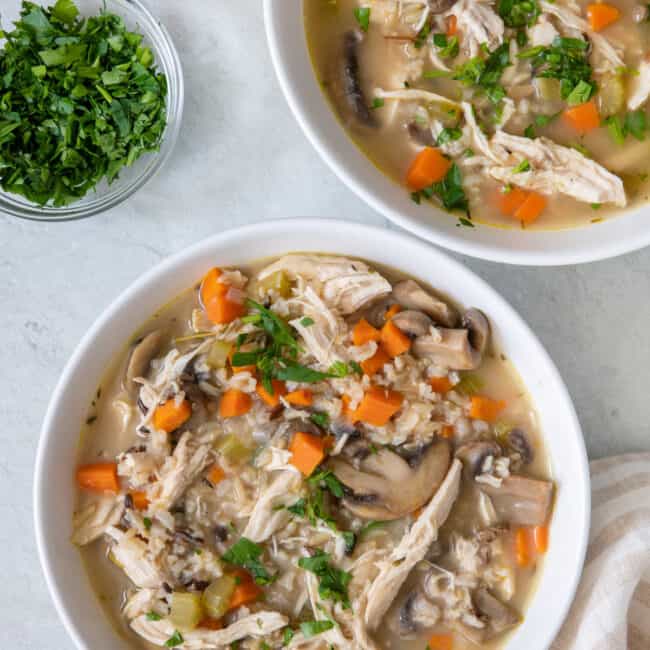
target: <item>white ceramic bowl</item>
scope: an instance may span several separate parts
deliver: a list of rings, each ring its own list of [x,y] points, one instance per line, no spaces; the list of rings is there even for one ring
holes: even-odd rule
[[[291,251],[323,251],[359,257],[391,266],[422,279],[465,305],[478,307],[489,315],[498,345],[517,367],[534,400],[553,463],[553,474],[558,486],[556,505],[550,533],[551,542],[541,582],[524,622],[507,646],[509,650],[542,650],[549,646],[570,607],[581,571],[588,537],[590,504],[588,467],[580,426],[567,391],[555,367],[535,335],[509,305],[482,280],[439,251],[407,235],[348,222],[312,219],[293,219],[261,223],[217,235],[163,262],[134,283],[106,310],[82,340],[65,369],[52,398],[43,427],[36,463],[34,497],[36,539],[43,569],[59,614],[79,648],[90,650],[115,650],[129,647],[127,642],[118,638],[105,617],[84,570],[78,552],[69,541],[75,489],[73,479],[79,433],[89,402],[108,365],[136,329],[160,307],[198,280],[209,266],[234,265]]]
[[[501,263],[528,265],[558,265],[588,262],[612,257],[650,245],[650,206],[627,212],[618,217],[577,229],[548,231],[526,231],[518,229],[501,229],[478,224],[475,228],[457,227],[457,220],[429,206],[417,206],[410,198],[409,192],[380,172],[352,142],[337,119],[317,82],[306,43],[303,15],[303,0],[264,0],[265,22],[270,51],[279,81],[291,109],[311,143],[340,179],[372,207],[397,224],[423,238],[457,252]]]

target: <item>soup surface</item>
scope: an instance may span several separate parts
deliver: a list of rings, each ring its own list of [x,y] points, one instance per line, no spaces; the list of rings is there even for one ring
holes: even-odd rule
[[[595,6],[587,0],[495,0],[304,0],[307,37],[316,74],[352,139],[381,170],[410,191],[424,211],[431,202],[455,213],[462,225],[471,226],[473,221],[504,227],[555,229],[587,225],[649,200],[648,99],[650,92],[650,28],[648,5],[630,0],[612,0]]]
[[[76,478],[79,489],[72,532],[95,588],[117,630],[136,647],[238,648],[392,649],[499,648],[522,619],[543,563],[553,499],[549,464],[530,398],[507,358],[493,347],[488,318],[476,309],[464,309],[399,273],[341,257],[291,254],[270,262],[237,269],[211,269],[201,282],[154,315],[110,369],[91,406],[82,435]]]

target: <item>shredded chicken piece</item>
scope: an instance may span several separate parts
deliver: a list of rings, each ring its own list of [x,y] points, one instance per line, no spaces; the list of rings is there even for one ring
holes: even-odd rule
[[[159,588],[166,579],[166,575],[149,554],[147,543],[137,536],[137,531],[132,528],[125,532],[110,526],[105,533],[117,543],[112,545],[110,553],[113,560],[137,587],[148,588]]]
[[[135,591],[128,599],[122,609],[122,614],[129,620],[133,619],[137,617],[152,611],[156,611],[157,597],[156,599],[157,590],[153,589],[145,588]]]
[[[211,458],[211,446],[207,444],[198,444],[190,432],[186,432],[181,438],[172,455],[167,458],[159,473],[158,480],[149,486],[147,493],[150,504],[150,511],[167,510],[175,503],[209,463]]]
[[[638,74],[630,77],[628,81],[628,94],[627,105],[629,110],[637,110],[647,102],[650,95],[650,59],[646,59],[639,64]]]
[[[391,91],[380,88],[376,88],[374,92],[374,96],[381,99],[388,100],[422,101],[445,105],[451,107],[460,107],[460,104],[446,97],[433,92],[415,88],[409,89],[400,89]]]
[[[289,621],[287,617],[272,611],[259,611],[241,618],[224,629],[218,630],[197,629],[183,633],[183,642],[175,647],[181,650],[220,650],[226,646],[246,637],[263,638],[287,625]],[[140,616],[131,621],[131,628],[140,636],[154,645],[163,646],[171,638],[175,631],[174,627],[168,620],[164,619],[157,621],[148,620],[146,616]]]
[[[425,555],[431,544],[437,539],[439,528],[444,524],[459,493],[462,470],[462,463],[456,458],[437,492],[391,554],[387,560],[379,563],[379,575],[371,584],[367,593],[367,605],[364,615],[366,626],[371,630],[376,629],[412,569]]]
[[[277,473],[268,486],[260,492],[243,534],[243,536],[248,538],[255,542],[263,542],[280,529],[286,525],[290,517],[290,513],[283,507],[294,503],[300,497],[302,478],[300,472],[295,469],[288,469]]]
[[[474,57],[478,55],[482,46],[486,43],[491,51],[499,46],[503,41],[505,26],[499,15],[495,12],[491,1],[473,0],[458,0],[450,9],[447,14],[455,16],[457,20],[457,27],[462,36],[461,42],[469,49],[470,56]]]
[[[351,314],[377,299],[387,296],[392,288],[389,282],[378,273],[370,270],[368,266],[361,262],[342,257],[334,257],[310,255],[286,255],[261,271],[258,275],[260,281],[278,271],[283,271],[294,281],[298,276],[311,283],[329,308],[333,308],[343,315]]]
[[[81,546],[87,545],[97,539],[106,532],[109,527],[117,525],[121,518],[124,511],[124,498],[105,497],[91,503],[75,514],[73,520],[73,533],[71,539],[72,543]]]

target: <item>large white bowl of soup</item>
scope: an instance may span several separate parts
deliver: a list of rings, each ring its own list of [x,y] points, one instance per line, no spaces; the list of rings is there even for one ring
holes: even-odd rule
[[[286,99],[308,138],[341,180],[379,212],[419,236],[455,251],[499,262],[542,265],[576,263],[611,257],[650,243],[649,208],[650,171],[648,98],[650,94],[650,23],[646,3],[624,0],[591,5],[587,0],[482,0],[411,0],[399,3],[393,0],[288,0],[283,2],[265,1],[265,18],[272,59]]]
[[[589,526],[589,471],[580,427],[565,386],[538,340],[512,308],[479,278],[428,245],[401,234],[340,221],[303,219],[268,222],[220,234],[157,266],[123,293],[89,330],[64,371],[45,419],[36,467],[35,516],[38,546],[47,582],[64,623],[79,648],[98,650],[121,648],[294,648],[441,649],[499,648],[535,650],[549,647],[568,610],[581,572]]]

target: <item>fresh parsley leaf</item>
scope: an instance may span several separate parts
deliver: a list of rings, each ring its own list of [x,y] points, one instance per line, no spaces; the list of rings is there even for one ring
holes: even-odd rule
[[[364,374],[363,370],[361,366],[358,362],[354,361],[350,361],[348,365],[352,372],[359,375],[363,375]]]
[[[642,110],[636,110],[638,111],[628,112],[625,118],[625,128],[626,132],[632,134],[637,140],[641,141],[645,140],[645,133],[648,129],[647,117],[645,112]]]
[[[372,104],[370,108],[374,110],[380,108],[384,106],[385,102],[383,98],[374,98]]]
[[[457,140],[462,137],[462,130],[457,127],[444,127],[436,139],[436,145],[441,146],[449,142]]]
[[[457,80],[468,86],[475,86],[483,90],[495,105],[505,97],[505,91],[499,82],[506,67],[511,66],[509,55],[509,42],[507,41],[491,52],[484,59],[479,56],[472,58],[457,68],[452,75],[452,79]]]
[[[143,524],[146,530],[150,530],[152,526],[152,520],[148,517],[144,517],[143,520]]]
[[[457,36],[448,37],[445,33],[436,33],[433,37],[433,43],[439,49],[438,54],[443,58],[455,58],[459,53],[459,40]]]
[[[587,102],[593,94],[594,89],[593,85],[581,79],[569,94],[566,99],[568,105],[571,106],[579,105]]]
[[[241,566],[251,573],[256,583],[262,585],[267,585],[274,581],[275,577],[271,575],[261,563],[259,559],[263,552],[263,548],[245,537],[241,537],[223,556],[223,560],[231,564]]]
[[[513,173],[522,173],[530,170],[530,164],[528,160],[527,159],[523,159],[518,165],[513,168]]]
[[[314,383],[325,380],[331,376],[327,373],[324,373],[285,359],[281,361],[281,365],[277,366],[273,372],[273,376],[277,379],[285,381],[290,381],[304,383]]]
[[[285,627],[283,633],[283,646],[285,646],[289,645],[295,634],[294,630],[289,627]]]
[[[315,412],[310,415],[310,420],[323,429],[327,428],[330,419],[328,414],[323,412]]]
[[[626,135],[624,128],[623,123],[621,119],[618,115],[614,115],[605,119],[605,123],[607,127],[609,133],[612,138],[617,144],[622,145],[624,144]]]
[[[323,598],[337,602],[341,602],[344,608],[349,609],[350,605],[347,588],[352,578],[351,574],[345,571],[335,568],[329,563],[330,555],[318,549],[311,557],[301,558],[298,562],[298,566],[315,574],[319,579],[319,595]]]
[[[535,127],[533,124],[529,124],[524,130],[524,136],[531,139],[535,138],[536,133],[535,132]]]
[[[146,619],[150,621],[160,621],[162,617],[160,615],[153,611],[149,611],[146,615]]]
[[[340,378],[346,377],[350,372],[348,366],[345,362],[341,361],[337,361],[332,364],[328,370],[328,373],[331,377]]]
[[[414,47],[417,49],[421,49],[425,44],[431,32],[431,25],[427,22],[421,29],[418,33],[414,41]]]
[[[355,533],[351,531],[343,531],[342,536],[344,540],[346,553],[350,554],[353,552],[357,542],[357,539]]]
[[[506,26],[513,28],[529,27],[535,24],[540,14],[540,9],[537,0],[499,0],[497,4],[497,10],[504,22]]]
[[[313,475],[308,479],[308,482],[313,485],[324,484],[333,495],[338,498],[343,498],[344,494],[343,484],[339,480],[330,470],[325,470]]]
[[[334,627],[334,623],[329,620],[319,620],[317,621],[312,621],[302,622],[300,625],[300,630],[305,638],[310,638],[329,630]]]
[[[362,31],[367,32],[369,28],[371,11],[371,8],[367,7],[359,7],[354,9],[354,15]]]
[[[173,634],[165,643],[165,647],[175,647],[181,645],[184,641],[184,640],[181,634],[178,630],[175,630]]]
[[[442,182],[433,184],[433,189],[435,193],[441,200],[444,207],[448,210],[453,210],[458,209],[466,211],[468,208],[467,198],[464,191],[462,183],[462,176],[459,168],[454,162]]]
[[[371,532],[377,529],[384,527],[388,523],[384,521],[376,521],[372,520],[360,529],[358,536],[362,538]]]
[[[303,317],[305,318],[301,319],[300,324],[304,327],[309,327],[313,325],[315,321],[312,318],[308,317]]]
[[[558,112],[550,115],[541,115],[543,114],[536,115],[534,119],[535,125],[542,128],[546,126],[556,119],[560,114],[562,112]]]

